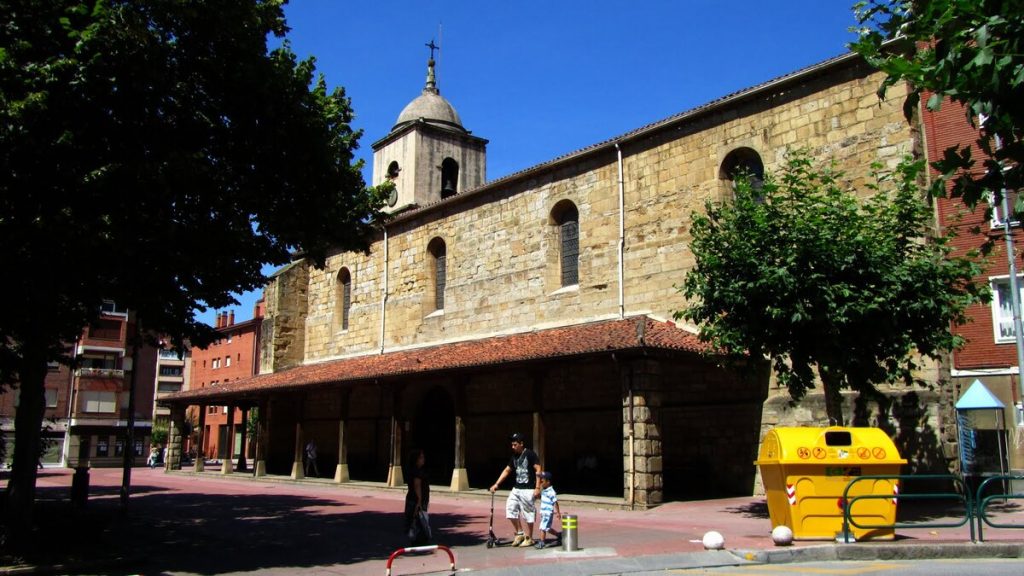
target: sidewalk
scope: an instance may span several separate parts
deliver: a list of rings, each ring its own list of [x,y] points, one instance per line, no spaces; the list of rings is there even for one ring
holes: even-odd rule
[[[198,474],[135,468],[128,515],[118,514],[120,469],[92,469],[88,507],[68,514],[71,470],[45,470],[39,478],[39,520],[48,546],[45,562],[37,560],[36,571],[50,573],[155,574],[223,574],[227,573],[379,575],[384,573],[389,555],[406,544],[401,530],[404,490],[388,489],[381,484],[356,482],[339,485],[323,478],[295,482],[281,476],[257,480],[246,474],[221,475],[214,470]],[[971,544],[968,527],[898,530],[896,541],[871,543],[798,542],[789,547],[775,547],[771,540],[767,507],[762,496],[672,503],[645,511],[620,510],[620,500],[561,495],[562,512],[579,516],[579,551],[565,553],[559,548],[486,548],[491,498],[483,489],[456,494],[434,485],[430,510],[437,543],[449,546],[456,556],[456,570],[477,572],[491,576],[542,574],[627,574],[679,568],[840,559],[970,557],[1024,557],[1024,530],[985,528],[986,543]],[[447,555],[440,553],[397,557],[391,574],[449,574]],[[494,499],[494,530],[501,538],[510,538],[511,526],[503,517],[505,491]],[[1004,521],[1024,525],[1024,500],[1009,501],[1002,511]],[[726,550],[705,552],[700,540],[709,529],[724,534]],[[907,509],[914,518],[934,524],[950,522],[939,512]]]

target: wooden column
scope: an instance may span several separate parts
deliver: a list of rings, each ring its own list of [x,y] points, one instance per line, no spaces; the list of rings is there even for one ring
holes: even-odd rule
[[[293,462],[293,465],[291,474],[291,478],[297,480],[304,479],[303,456],[303,429],[301,419],[296,422]]]
[[[174,405],[170,410],[170,429],[168,435],[167,457],[165,464],[165,470],[180,470],[183,444],[183,435],[185,420],[185,406]]]
[[[231,474],[234,468],[233,463],[234,431],[234,413],[235,409],[234,405],[228,404],[227,409],[226,440],[226,452],[225,456],[222,460],[221,474],[226,475]]]
[[[347,462],[347,446],[346,429],[349,410],[350,390],[347,389],[340,391],[340,415],[338,429],[338,462],[334,479],[335,483],[344,483],[350,481],[349,470]]]
[[[532,434],[533,444],[532,449],[537,453],[543,469],[545,467],[546,441],[544,397],[543,374],[539,373],[532,373],[532,390],[534,411],[533,414],[533,427]]]
[[[398,393],[393,386],[389,385],[384,388],[385,401],[390,408],[390,428],[389,467],[387,482],[388,487],[397,487],[405,485],[402,468],[402,429],[401,422],[398,416]]]
[[[259,477],[266,475],[266,462],[268,454],[269,444],[270,398],[261,401],[259,409],[257,424],[257,434],[256,451],[254,469],[254,476]]]
[[[196,444],[196,456],[194,462],[194,471],[198,473],[204,471],[205,459],[205,447],[204,445],[206,437],[205,426],[206,419],[207,405],[202,404],[198,406],[199,413],[198,416],[198,431]]]
[[[454,423],[455,429],[454,448],[454,466],[449,491],[456,492],[469,490],[468,475],[465,462],[465,453],[466,441],[464,417],[465,411],[465,393],[463,385],[455,385],[455,419]]]
[[[247,446],[248,412],[248,407],[241,407],[241,434],[239,452],[239,456],[235,470],[239,472],[247,472],[246,450]]]

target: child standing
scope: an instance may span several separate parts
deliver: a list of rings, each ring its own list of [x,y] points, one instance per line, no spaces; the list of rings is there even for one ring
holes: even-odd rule
[[[535,548],[542,549],[546,546],[546,537],[549,532],[554,538],[553,545],[557,545],[561,539],[561,534],[552,529],[552,522],[553,516],[561,517],[560,509],[556,492],[551,483],[552,474],[547,471],[543,471],[538,476],[541,481],[540,510],[541,519],[539,527],[541,533],[539,541],[536,543]]]

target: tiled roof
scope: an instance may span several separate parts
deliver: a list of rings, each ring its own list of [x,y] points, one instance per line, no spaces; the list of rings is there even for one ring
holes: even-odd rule
[[[445,344],[305,365],[209,387],[172,394],[161,398],[160,404],[189,403],[246,397],[266,392],[335,383],[353,383],[406,375],[434,373],[445,371],[630,350],[658,350],[700,354],[710,348],[694,334],[677,327],[673,323],[658,321],[645,316],[618,320],[611,320]]]

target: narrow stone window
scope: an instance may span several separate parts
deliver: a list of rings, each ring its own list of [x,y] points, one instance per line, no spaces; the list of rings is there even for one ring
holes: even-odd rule
[[[562,287],[577,285],[579,281],[579,215],[577,207],[571,202],[563,201],[556,205],[552,213],[552,219],[558,230],[559,260]]]
[[[339,272],[337,277],[336,292],[336,319],[339,329],[346,330],[349,328],[349,321],[352,293],[352,285],[351,274],[347,268],[342,268]]]
[[[446,272],[447,263],[446,258],[447,254],[445,242],[440,238],[434,238],[428,246],[428,251],[432,258],[432,271],[433,281],[432,286],[434,294],[434,307],[436,311],[444,310],[445,306]]]

